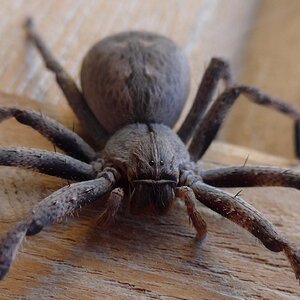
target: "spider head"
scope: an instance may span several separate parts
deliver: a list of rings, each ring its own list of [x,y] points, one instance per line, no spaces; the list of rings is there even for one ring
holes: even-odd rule
[[[171,206],[175,197],[175,189],[178,182],[179,172],[172,160],[154,159],[153,158],[145,159],[145,156],[139,157],[135,165],[134,171],[130,181],[130,209],[133,214],[144,214],[148,213],[157,214],[165,214]]]

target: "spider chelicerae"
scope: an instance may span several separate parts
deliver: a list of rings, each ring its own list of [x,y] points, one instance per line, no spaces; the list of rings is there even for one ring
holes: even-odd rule
[[[249,231],[263,243],[265,247],[274,252],[284,252],[289,260],[298,280],[300,275],[300,252],[278,233],[271,223],[261,214],[237,195],[233,196],[219,189],[221,187],[282,186],[300,189],[300,173],[280,168],[256,166],[235,166],[204,170],[196,163],[203,155],[215,137],[227,113],[241,93],[252,102],[272,108],[295,119],[296,144],[299,153],[299,129],[300,111],[290,105],[265,94],[256,88],[243,85],[233,85],[228,64],[223,59],[213,58],[205,72],[192,106],[176,135],[171,129],[177,120],[187,99],[189,87],[189,71],[187,61],[182,51],[171,40],[156,34],[145,32],[125,32],[103,39],[92,47],[84,58],[81,73],[82,92],[54,57],[36,31],[32,19],[27,19],[26,26],[28,36],[38,49],[48,69],[54,73],[57,81],[71,107],[83,125],[93,137],[96,149],[87,144],[82,138],[56,121],[37,112],[15,107],[0,107],[0,122],[12,118],[35,129],[66,154],[27,148],[0,148],[0,165],[15,166],[78,182],[63,187],[36,204],[27,218],[14,225],[0,241],[0,279],[4,278],[24,237],[36,234],[45,226],[53,223],[77,209],[96,201],[105,201],[105,208],[100,217],[100,225],[105,226],[110,224],[119,210],[125,207],[133,214],[166,214],[176,197],[186,204],[187,213],[200,237],[205,237],[207,227],[196,207],[198,201]],[[220,80],[224,82],[225,90],[215,98],[214,93]]]

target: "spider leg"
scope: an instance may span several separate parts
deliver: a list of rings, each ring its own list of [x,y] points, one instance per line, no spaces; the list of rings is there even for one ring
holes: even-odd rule
[[[231,77],[229,65],[227,62],[219,58],[212,58],[209,65],[206,70],[204,74],[200,84],[192,106],[186,118],[177,133],[184,143],[187,143],[193,134],[195,129],[205,112],[208,106],[211,102],[216,89],[218,83],[223,79],[226,86],[231,82]]]
[[[21,109],[14,107],[0,107],[0,122],[13,117],[22,124],[27,125],[38,131],[41,134],[66,153],[71,156],[86,162],[89,162],[95,159],[96,155],[95,151],[78,135],[72,131],[68,129],[61,124],[55,120],[41,114],[37,112],[30,110]]]
[[[280,186],[289,187],[293,188],[300,189],[300,172],[295,171],[282,168],[274,167],[250,166],[234,166],[230,167],[225,167],[208,170],[203,170],[201,176],[203,181],[207,184],[212,185],[218,187],[242,187],[265,186]]]
[[[108,138],[108,134],[106,130],[101,126],[92,112],[86,103],[83,96],[81,92],[74,81],[71,77],[63,68],[53,55],[37,32],[34,25],[33,21],[30,17],[26,22],[26,28],[29,39],[34,43],[41,55],[47,68],[55,74],[57,82],[64,94],[69,104],[81,122],[81,124],[84,124],[92,135],[98,145],[102,148],[105,144]]]
[[[257,104],[269,107],[277,111],[287,115],[295,120],[297,125],[300,120],[300,110],[288,103],[282,101],[266,94],[256,88],[242,85],[238,86],[233,86],[227,89],[221,94],[219,96],[209,109],[201,120],[192,139],[189,149],[190,154],[195,161],[199,160],[203,155],[215,137],[219,129],[230,109],[240,95],[244,95],[251,101]],[[295,139],[300,143],[300,137]]]
[[[233,196],[214,187],[208,185],[202,182],[201,177],[195,175],[189,171],[183,171],[180,180],[181,184],[191,187],[194,192],[197,199],[206,206],[249,231],[263,243],[265,247],[274,252],[279,252],[284,251],[290,262],[295,273],[297,279],[300,279],[300,250],[298,250],[279,234],[271,223],[259,212],[253,207],[238,196]]]
[[[94,170],[93,166],[84,162],[80,161],[76,159],[63,154],[37,149],[31,148],[11,147],[9,148],[0,148],[0,165],[7,166],[12,166],[19,167],[35,171],[49,175],[72,180],[86,180],[96,178],[97,174],[97,170]]]
[[[196,207],[195,202],[196,204],[196,198],[194,193],[192,189],[186,186],[182,186],[177,188],[176,189],[176,195],[179,199],[184,201],[187,209],[187,212],[191,221],[197,232],[197,234],[200,239],[204,239],[207,233],[207,226],[205,221],[204,221]]]
[[[104,209],[99,218],[97,223],[101,228],[106,229],[113,222],[118,211],[121,205],[124,195],[124,191],[120,188],[115,188],[110,194]]]
[[[30,236],[36,234],[41,231],[43,227],[58,221],[63,217],[71,213],[75,210],[91,203],[95,201],[111,191],[119,176],[116,170],[112,169],[107,169],[99,175],[99,178],[92,180],[73,184],[64,187],[50,195],[34,206],[31,214],[27,219],[16,224],[0,241],[0,279],[3,279],[8,271],[10,266],[13,261],[19,246],[26,235]]]

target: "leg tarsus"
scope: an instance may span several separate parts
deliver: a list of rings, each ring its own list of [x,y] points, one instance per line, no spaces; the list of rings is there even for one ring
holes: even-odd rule
[[[256,209],[239,197],[235,197],[227,193],[206,184],[201,181],[201,177],[195,175],[190,171],[182,171],[180,179],[180,184],[191,187],[197,199],[206,206],[242,227],[248,231],[261,241],[266,248],[274,252],[279,252],[284,251],[289,260],[296,275],[296,278],[299,279],[300,273],[300,251],[291,246],[289,242],[279,234],[277,232],[273,225],[259,212]]]
[[[9,231],[7,233],[1,240],[0,238],[0,281],[4,278],[8,271],[14,259],[18,249],[20,245],[26,234],[26,233],[28,226],[28,222],[24,221],[22,221],[18,223]]]
[[[25,22],[25,27],[28,38],[29,39],[35,44],[38,49],[44,60],[44,62],[47,68],[56,74],[61,73],[59,72],[64,72],[64,69],[62,67],[52,54],[45,44],[36,31],[35,23],[34,22],[32,18],[27,18]]]
[[[35,28],[33,20],[29,18],[26,22],[25,26],[29,39],[34,43],[43,59],[45,64],[48,69],[52,71],[56,75],[56,79],[68,102],[74,112],[78,118],[92,136],[96,144],[101,148],[103,148],[109,136],[108,132],[105,129],[98,121],[90,109],[85,100],[81,92],[74,81],[68,73],[64,69],[59,63],[48,48],[40,36],[37,32]]]
[[[27,219],[16,224],[0,241],[0,280],[3,279],[13,261],[19,246],[26,235],[32,235],[36,234],[45,226],[58,221],[63,217],[71,213],[75,210],[91,203],[102,197],[111,191],[119,177],[119,173],[114,169],[108,168],[100,174],[99,178],[92,180],[73,184],[64,187],[50,195],[34,206],[31,214]]]

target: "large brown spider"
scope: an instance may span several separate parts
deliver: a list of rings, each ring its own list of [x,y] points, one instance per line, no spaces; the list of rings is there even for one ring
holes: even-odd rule
[[[28,218],[17,223],[0,241],[0,279],[4,278],[25,235],[34,235],[50,224],[79,208],[101,199],[105,202],[105,208],[100,218],[101,225],[106,226],[113,220],[119,209],[125,207],[135,214],[163,214],[168,211],[176,197],[184,201],[190,218],[199,236],[204,237],[206,233],[206,225],[195,205],[196,200],[246,229],[256,237],[270,250],[276,252],[284,251],[291,264],[298,280],[300,276],[300,251],[296,249],[274,229],[273,225],[261,214],[239,197],[221,191],[217,187],[282,186],[300,189],[300,173],[279,168],[255,166],[239,166],[202,170],[196,163],[203,155],[216,135],[228,111],[241,93],[256,104],[268,106],[295,119],[297,136],[300,117],[300,111],[281,101],[273,98],[252,87],[241,85],[232,86],[229,65],[221,59],[213,58],[204,74],[191,110],[177,134],[170,129],[177,120],[188,95],[189,75],[187,61],[181,50],[169,39],[152,33],[140,32],[126,32],[109,37],[94,45],[84,59],[81,72],[82,94],[68,74],[58,63],[37,33],[31,20],[27,20],[26,26],[29,38],[35,44],[43,58],[47,68],[55,74],[58,83],[69,103],[79,119],[92,135],[99,150],[94,150],[79,136],[54,120],[33,111],[12,107],[0,107],[0,121],[13,117],[18,121],[35,129],[68,155],[36,149],[0,148],[0,165],[16,166],[67,179],[80,181],[60,189],[36,204]],[[213,97],[217,84],[222,80],[227,88],[215,100]]]

